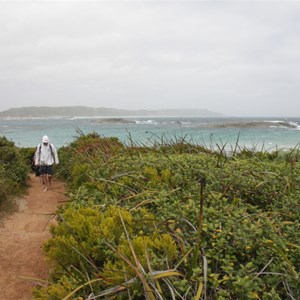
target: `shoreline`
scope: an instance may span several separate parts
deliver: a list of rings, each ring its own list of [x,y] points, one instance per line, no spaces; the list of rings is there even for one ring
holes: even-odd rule
[[[240,147],[254,148],[291,149],[297,147],[300,141],[300,118],[296,119],[263,119],[211,118],[181,118],[169,117],[165,118],[161,117],[151,118],[147,117],[123,118],[104,118],[57,119],[14,119],[6,120],[0,119],[0,135],[15,143],[19,147],[35,147],[39,143],[42,136],[46,134],[50,137],[52,143],[58,147],[66,146],[73,141],[77,137],[82,134],[96,133],[104,137],[115,137],[125,144],[132,143],[150,145],[155,143],[180,141],[184,141],[193,144],[211,147],[215,147],[217,144],[222,146],[226,144],[230,148],[235,145],[237,140]]]

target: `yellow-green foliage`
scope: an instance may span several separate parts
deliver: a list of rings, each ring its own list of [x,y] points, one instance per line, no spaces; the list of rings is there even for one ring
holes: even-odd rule
[[[171,175],[171,171],[168,169],[164,169],[166,170],[162,170],[161,173],[161,177],[162,181],[168,184],[170,181]]]
[[[41,300],[61,300],[65,298],[69,293],[77,287],[77,283],[75,279],[71,277],[63,275],[57,282],[47,287],[47,291],[43,289],[34,289],[33,291],[34,299]],[[79,298],[72,298],[77,300]]]
[[[76,210],[69,208],[60,216],[61,220],[60,225],[52,228],[52,232],[55,238],[49,240],[45,245],[47,251],[50,257],[59,261],[63,264],[76,264],[80,258],[81,255],[86,255],[93,260],[104,261],[102,247],[103,249],[103,241],[118,241],[124,233],[120,219],[121,215],[126,225],[127,223],[130,231],[132,224],[132,217],[128,212],[117,207],[110,207],[103,213],[95,208],[83,208]]]
[[[148,185],[151,187],[155,187],[159,184],[164,183],[168,184],[170,181],[171,176],[171,172],[170,169],[163,169],[160,173],[156,168],[147,166],[144,168],[143,175],[148,181]]]
[[[136,258],[146,272],[150,271],[147,256],[151,263],[151,269],[167,269],[171,266],[178,255],[176,245],[174,241],[168,233],[160,234],[154,224],[155,218],[144,209],[138,209],[131,212],[125,209],[115,206],[110,206],[104,210],[93,207],[73,209],[72,207],[67,208],[59,217],[59,225],[52,228],[53,237],[45,243],[45,249],[49,256],[56,261],[76,279],[77,286],[84,284],[87,280],[87,271],[90,279],[101,277],[105,280],[98,289],[104,289],[114,284],[122,284],[126,278],[133,278],[138,276],[130,264],[136,265]],[[70,290],[70,283],[64,277],[60,278],[59,271],[53,275],[54,284],[36,291],[37,299],[46,299],[46,295],[52,295],[50,299],[58,299],[59,295],[65,296]],[[85,295],[84,287],[77,295]]]
[[[144,171],[144,175],[149,181],[149,186],[154,187],[161,182],[161,179],[158,173],[157,169],[156,169],[152,167],[145,167]]]
[[[88,180],[88,176],[89,166],[87,163],[81,163],[79,164],[75,164],[72,169],[71,171],[71,175],[73,179],[73,184],[76,184],[74,185],[79,186],[84,183]]]
[[[138,268],[135,263],[135,257],[146,273],[150,272],[147,261],[147,259],[150,261],[151,269],[159,270],[166,268],[165,262],[168,262],[170,267],[178,256],[176,244],[169,234],[161,234],[155,233],[149,236],[142,235],[134,237],[129,241],[132,245],[132,250],[129,246],[128,240],[124,239],[117,248],[113,259],[108,259],[101,274],[105,278],[110,281],[111,284],[121,284],[127,280],[136,276],[136,274],[130,266],[119,257],[123,256],[126,257],[130,262]],[[121,269],[121,273],[117,271]]]

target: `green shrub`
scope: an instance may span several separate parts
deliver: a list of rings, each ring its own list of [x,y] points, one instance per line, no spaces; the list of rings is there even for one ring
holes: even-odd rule
[[[48,299],[47,295],[51,294],[51,299],[56,299],[57,295],[64,297],[70,293],[70,280],[60,275],[63,270],[68,270],[68,274],[72,278],[72,285],[80,286],[93,279],[102,278],[102,281],[93,286],[94,291],[98,292],[123,283],[138,276],[137,269],[149,272],[148,258],[151,262],[151,268],[160,270],[172,267],[178,255],[175,242],[170,235],[166,233],[162,234],[158,231],[154,223],[155,217],[142,208],[131,212],[111,205],[103,211],[98,208],[79,208],[75,210],[71,207],[67,209],[60,216],[60,221],[58,226],[52,228],[53,237],[44,246],[49,256],[57,262],[59,267],[53,277],[54,284],[46,288],[35,290],[36,299]],[[76,293],[77,297],[87,297],[90,292],[89,284]]]
[[[52,282],[47,288],[40,290],[37,299],[48,299],[43,297],[54,295],[51,290],[56,288],[61,292],[65,285],[64,296],[74,292],[71,297],[87,297],[91,292],[100,297],[106,291],[108,299],[145,299],[172,299],[175,293],[181,299],[203,299],[205,294],[207,299],[287,299],[287,292],[296,299],[300,297],[299,272],[300,250],[299,223],[300,217],[299,200],[300,168],[297,163],[292,165],[283,160],[279,160],[277,154],[268,154],[243,151],[230,156],[184,145],[156,146],[152,148],[124,147],[113,139],[103,139],[93,135],[89,137],[81,137],[70,146],[61,150],[70,190],[70,203],[62,212],[59,225],[53,229],[53,238],[46,245],[47,254],[58,263]]]
[[[29,168],[26,164],[25,160],[20,153],[20,149],[16,148],[13,142],[9,141],[4,137],[1,137],[0,140],[0,212],[4,213],[4,211],[9,210],[15,205],[10,201],[12,197],[22,192],[26,183],[27,175]]]

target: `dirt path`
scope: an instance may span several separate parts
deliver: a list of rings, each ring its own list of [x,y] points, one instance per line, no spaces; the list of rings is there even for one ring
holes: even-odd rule
[[[49,214],[54,213],[57,207],[61,202],[66,200],[64,184],[54,178],[51,190],[43,192],[38,179],[32,175],[29,182],[30,186],[28,190],[28,194],[19,200],[19,211],[6,217],[0,225],[0,298],[7,300],[33,300],[31,290],[35,283],[19,278],[23,276],[43,279],[47,279],[48,270],[46,260],[42,248],[43,241],[50,237],[49,229],[50,223],[56,222]]]

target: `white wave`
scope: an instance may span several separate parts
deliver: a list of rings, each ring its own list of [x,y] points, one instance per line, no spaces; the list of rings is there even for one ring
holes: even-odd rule
[[[294,128],[300,130],[300,125],[296,122],[289,122],[290,125],[296,127]]]
[[[270,123],[275,125],[270,125],[270,128],[284,128],[295,129],[300,130],[300,125],[296,122],[291,121],[277,120],[271,120],[267,121],[263,121],[266,123]]]
[[[266,120],[263,122],[270,123],[280,123],[285,121],[283,120]]]
[[[156,125],[159,123],[153,120],[136,120],[135,123],[139,125]]]

